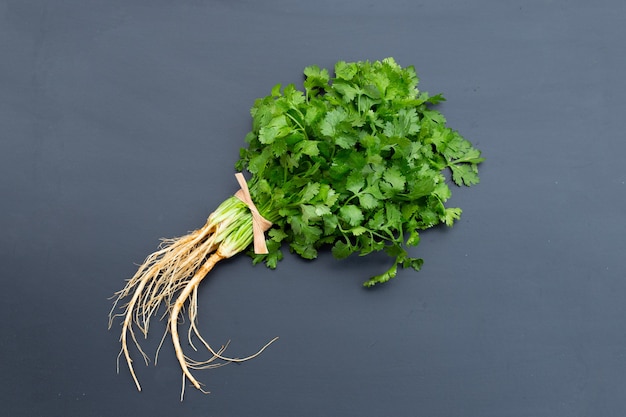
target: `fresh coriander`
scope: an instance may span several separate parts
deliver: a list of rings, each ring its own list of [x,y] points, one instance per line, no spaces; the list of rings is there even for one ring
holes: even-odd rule
[[[202,389],[190,370],[211,368],[225,363],[246,361],[261,352],[246,358],[230,358],[223,355],[224,348],[215,351],[201,336],[196,326],[198,285],[218,261],[247,250],[255,263],[264,262],[273,269],[283,256],[283,246],[306,259],[314,259],[321,248],[328,247],[337,259],[383,251],[392,258],[389,269],[364,281],[366,287],[383,283],[396,276],[399,267],[420,270],[423,260],[409,255],[407,248],[420,244],[420,231],[441,224],[450,226],[461,217],[461,209],[444,206],[452,194],[444,173],[451,172],[451,182],[462,187],[479,183],[478,166],[483,160],[479,151],[456,131],[448,127],[444,116],[433,107],[445,98],[418,91],[418,77],[413,67],[402,68],[391,57],[381,61],[337,62],[332,78],[328,71],[315,66],[304,68],[303,91],[292,85],[276,85],[268,96],[256,100],[251,110],[252,129],[245,139],[248,146],[242,149],[235,167],[239,171],[248,171],[252,178],[241,186],[249,190],[250,202],[236,195],[227,199],[211,214],[205,226],[183,237],[166,240],[158,251],[149,256],[123,290],[117,293],[116,302],[130,298],[120,314],[111,313],[110,318],[122,316],[122,351],[137,387],[141,389],[132,366],[127,339],[129,335],[139,348],[133,329],[133,323],[147,336],[150,319],[164,302],[168,319],[168,327],[183,374],[196,388]],[[198,339],[212,355],[202,363],[184,356],[178,334],[178,319],[186,302],[190,321],[187,339]],[[268,228],[266,249],[248,250],[254,240],[254,227]],[[253,221],[256,209],[268,224],[261,226],[263,219]]]
[[[272,221],[282,233],[270,235],[268,245],[271,253],[263,255],[251,253],[255,262],[265,261],[272,268],[282,256],[281,247],[285,241],[292,251],[307,259],[315,258],[320,247],[330,246],[336,258],[344,258],[354,253],[362,255],[383,250],[395,259],[390,269],[367,280],[364,285],[369,286],[382,283],[395,276],[398,266],[419,269],[423,261],[409,256],[405,247],[419,244],[419,231],[443,223],[450,226],[459,218],[462,210],[443,206],[452,193],[442,172],[449,168],[456,185],[470,185],[478,183],[477,165],[484,160],[479,151],[458,133],[447,126],[445,118],[431,106],[444,100],[441,95],[431,96],[417,89],[418,79],[413,67],[402,68],[392,58],[375,62],[338,62],[335,66],[335,78],[331,79],[327,70],[312,66],[305,68],[304,92],[292,85],[275,87],[270,96],[257,100],[252,109],[253,129],[246,139],[248,147],[241,150],[241,157],[235,167],[239,170],[247,170],[254,175],[249,182],[253,200],[264,207],[263,215]]]

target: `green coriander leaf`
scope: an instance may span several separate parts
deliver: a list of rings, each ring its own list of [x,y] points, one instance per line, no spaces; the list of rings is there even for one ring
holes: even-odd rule
[[[274,97],[279,97],[282,95],[281,92],[282,85],[279,83],[274,86],[271,91],[271,96]]]
[[[406,182],[405,178],[402,174],[399,169],[395,167],[392,167],[384,171],[383,175],[383,179],[390,184],[392,189],[396,191],[400,191],[404,190],[404,186]]]
[[[438,197],[440,201],[444,202],[448,200],[451,196],[451,191],[447,184],[444,182],[440,182],[442,183],[437,184],[435,188],[432,192],[432,194]]]
[[[419,258],[407,258],[404,262],[403,267],[405,268],[409,268],[409,267],[415,270],[415,271],[419,271],[423,265],[423,259]]]
[[[322,216],[323,222],[323,227],[324,235],[328,236],[332,236],[338,229],[338,224],[339,220],[337,216],[332,215]]]
[[[398,209],[397,205],[390,201],[385,202],[385,213],[387,221],[388,226],[398,230],[401,229],[402,217],[401,211]]]
[[[359,236],[367,232],[367,230],[366,228],[361,226],[359,226],[352,228],[350,231],[351,234],[355,236]]]
[[[412,246],[417,246],[421,240],[420,237],[418,230],[414,229],[410,231],[409,239],[408,237],[407,241],[407,245]]]
[[[431,227],[439,223],[439,216],[436,211],[429,207],[425,207],[420,211],[419,216],[421,221],[420,226],[421,228],[426,229]]]
[[[450,166],[452,173],[452,178],[454,182],[458,185],[462,185],[469,186],[474,185],[479,183],[479,179],[476,165],[462,164],[452,164]]]
[[[361,206],[365,209],[372,209],[379,206],[381,204],[379,200],[375,198],[372,194],[366,193],[364,193],[359,195],[359,202]]]
[[[338,61],[335,66],[335,73],[337,78],[350,81],[357,74],[358,68],[356,63],[347,63],[344,61]]]
[[[305,98],[303,93],[297,89],[293,84],[289,84],[284,88],[283,94],[290,106],[287,108],[297,108],[301,104],[305,102]]]
[[[365,184],[365,180],[361,174],[357,172],[352,172],[348,177],[346,181],[346,189],[357,195],[363,188]]]
[[[334,189],[327,184],[321,184],[320,189],[318,195],[318,201],[320,201],[330,208],[335,205],[335,204],[339,198],[339,196]]]
[[[267,266],[268,267],[272,269],[276,268],[279,261],[283,259],[283,253],[280,251],[276,251],[278,252],[273,252],[267,255],[266,256],[265,262]]]
[[[460,218],[462,211],[460,208],[446,208],[443,221],[447,226],[451,227],[456,220],[460,219]]]
[[[273,155],[270,148],[265,148],[262,152],[255,155],[250,158],[247,169],[253,174],[262,175],[264,170],[267,165],[267,163]]]
[[[391,137],[403,137],[416,134],[420,130],[419,119],[416,109],[400,109],[393,121],[389,121],[385,124],[384,135]]]
[[[308,222],[309,219],[305,219],[302,215],[292,217],[289,222],[290,223],[298,241],[299,241],[303,244],[313,244],[322,234],[322,230],[318,227],[313,225],[309,225]]]
[[[307,93],[307,96],[312,97],[316,96],[319,92],[323,92],[328,87],[329,77],[329,72],[325,69],[321,69],[317,66],[313,65],[314,66],[309,66],[304,69],[304,74],[306,78],[304,82],[304,87]]]
[[[388,270],[382,274],[378,275],[372,277],[363,284],[366,287],[371,287],[380,284],[384,283],[395,277],[397,274],[397,263],[393,263],[395,264]]]
[[[398,262],[402,262],[406,259],[408,255],[405,249],[401,247],[399,243],[398,242],[394,242],[394,244],[385,247],[385,252],[391,256],[396,258]]]
[[[438,94],[433,96],[428,97],[427,93],[426,95],[427,97],[424,99],[429,103],[435,105],[441,102],[446,101],[442,94]]]
[[[320,125],[320,130],[322,134],[331,137],[333,137],[338,134],[340,128],[340,124],[345,121],[347,117],[347,113],[345,109],[341,108],[337,108],[327,113],[324,119]]]
[[[423,117],[432,121],[441,126],[445,125],[446,121],[445,117],[440,113],[438,111],[432,110],[424,110],[423,113]]]
[[[321,103],[316,101],[309,103],[307,107],[306,106],[304,121],[306,125],[311,126],[315,125],[324,114],[325,106]]]
[[[364,188],[364,192],[370,194],[376,199],[380,201],[384,200],[385,196],[383,194],[380,189],[379,177],[377,173],[373,173],[367,176],[367,180],[368,186]]]
[[[317,215],[315,206],[303,204],[302,206],[301,204],[302,215],[302,221],[308,224],[311,220],[318,220],[320,216],[318,215]]]
[[[311,140],[306,140],[304,141],[298,142],[294,148],[295,152],[310,156],[315,156],[319,154],[318,142]]]
[[[351,204],[342,207],[339,211],[341,218],[347,222],[352,226],[356,226],[360,225],[364,218],[363,214],[360,208]]]
[[[375,213],[370,219],[367,224],[367,226],[371,229],[376,230],[380,230],[384,228],[385,226],[386,220],[385,213],[383,209],[379,209]]]
[[[268,235],[273,241],[280,242],[289,236],[281,229],[273,228],[268,231]]]
[[[309,244],[305,244],[298,242],[293,242],[290,244],[290,248],[303,258],[306,259],[315,259],[317,256],[317,250],[313,246]]]
[[[302,192],[302,197],[301,201],[304,202],[309,202],[313,200],[318,194],[320,191],[321,186],[320,183],[314,182],[306,185]]]
[[[286,135],[291,131],[291,127],[289,126],[286,116],[282,115],[274,118],[265,126],[259,130],[259,141],[264,144],[272,144],[277,137],[282,137]]]
[[[344,134],[341,134],[336,137],[335,141],[336,145],[344,149],[349,149],[353,147],[356,143],[357,142],[357,138],[356,137]]]
[[[347,83],[339,82],[335,82],[333,85],[333,89],[340,95],[345,103],[352,102],[359,93],[360,95],[360,90]]]
[[[351,245],[346,244],[343,240],[338,240],[333,246],[331,251],[334,257],[338,259],[344,259],[351,255],[354,251]]]
[[[408,193],[405,195],[411,200],[415,200],[421,197],[428,196],[434,191],[436,182],[434,177],[427,176],[429,177],[414,179],[408,186]]]
[[[331,209],[327,205],[321,204],[317,204],[313,207],[315,207],[315,212],[316,216],[320,217],[333,214],[332,213]]]
[[[285,154],[288,150],[288,148],[287,141],[282,137],[278,138],[275,138],[272,146],[271,149],[274,155],[274,156],[279,157]]]
[[[278,263],[283,257],[282,251],[280,250],[281,244],[273,240],[268,240],[266,243],[268,248],[269,254],[256,254],[250,249],[249,254],[252,258],[255,265],[262,262],[265,262],[267,266],[272,269],[276,268]]]

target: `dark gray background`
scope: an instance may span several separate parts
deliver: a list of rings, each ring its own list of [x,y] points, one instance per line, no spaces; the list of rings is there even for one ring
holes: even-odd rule
[[[621,0],[577,1],[301,1],[166,1],[2,0],[0,4],[0,354],[0,406],[6,416],[498,416],[626,416],[626,288],[625,259],[626,169],[623,165],[626,104],[626,3]],[[389,266],[384,255],[337,262],[325,252],[313,263],[288,256],[273,272],[241,256],[219,266],[200,290],[200,325],[206,337],[216,346],[232,338],[231,354],[247,355],[276,334],[282,338],[256,361],[197,374],[212,392],[208,397],[188,388],[184,403],[178,402],[181,378],[169,345],[163,350],[158,367],[136,364],[144,392],[137,392],[124,365],[117,375],[118,329],[106,330],[110,299],[162,237],[176,236],[201,225],[212,208],[237,189],[233,166],[250,124],[249,107],[278,83],[302,83],[301,70],[310,63],[330,68],[337,60],[376,60],[389,56],[418,70],[422,90],[446,95],[448,101],[440,107],[451,125],[482,150],[487,160],[481,167],[482,184],[470,189],[454,189],[451,204],[464,208],[463,219],[453,228],[428,231],[416,253],[426,258],[422,272],[401,271],[395,281],[369,292],[359,286],[366,277]],[[151,355],[163,327],[157,322],[146,348]]]

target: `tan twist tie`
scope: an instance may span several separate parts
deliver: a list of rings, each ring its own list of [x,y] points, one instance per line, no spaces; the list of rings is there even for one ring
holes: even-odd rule
[[[268,252],[265,239],[264,232],[272,226],[272,223],[262,216],[252,201],[246,181],[242,173],[236,173],[235,176],[241,188],[235,194],[235,196],[247,205],[251,211],[253,222],[253,228],[254,250],[255,254],[267,254]]]

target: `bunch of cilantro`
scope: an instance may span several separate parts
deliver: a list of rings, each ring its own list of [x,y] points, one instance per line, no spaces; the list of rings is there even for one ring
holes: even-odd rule
[[[127,341],[132,340],[143,354],[133,329],[134,325],[147,337],[151,319],[164,303],[168,330],[185,381],[202,390],[192,371],[248,360],[260,354],[274,339],[254,354],[245,358],[230,358],[223,355],[224,348],[214,350],[199,333],[197,323],[198,302],[197,287],[217,263],[247,250],[253,242],[257,253],[249,251],[255,263],[264,262],[273,269],[283,256],[281,248],[287,246],[306,260],[315,258],[322,247],[330,247],[335,257],[344,258],[356,253],[362,255],[383,251],[394,261],[388,270],[367,280],[365,286],[380,284],[394,277],[399,267],[420,270],[423,260],[409,255],[407,247],[419,245],[421,231],[441,223],[451,226],[461,216],[461,209],[444,206],[452,194],[448,182],[469,186],[479,182],[477,165],[483,161],[480,151],[458,133],[446,126],[446,119],[432,107],[444,99],[441,95],[431,96],[417,89],[418,79],[413,67],[401,68],[391,57],[377,62],[337,62],[332,79],[327,70],[314,66],[305,68],[304,92],[291,85],[276,85],[269,96],[256,100],[252,109],[252,131],[245,137],[249,147],[242,149],[236,167],[240,171],[247,170],[253,175],[247,183],[237,174],[241,190],[225,199],[209,216],[204,226],[178,238],[164,239],[158,250],[147,257],[135,274],[116,295],[109,323],[117,316],[123,317],[120,340],[124,357],[137,388],[141,388],[133,366]],[[192,337],[197,337],[212,355],[205,361],[192,360],[183,352],[178,329],[185,305],[189,315],[188,342],[193,346]],[[258,217],[258,213],[274,225],[268,231],[264,246],[262,232],[269,224]],[[114,312],[119,301],[123,312]]]
[[[268,255],[251,254],[255,263],[264,262],[273,269],[282,257],[281,247],[287,244],[291,251],[307,259],[315,259],[321,247],[330,247],[335,258],[345,258],[354,253],[362,255],[384,250],[394,261],[388,270],[367,280],[363,285],[370,286],[388,281],[396,275],[398,267],[420,269],[424,260],[409,255],[407,247],[419,245],[421,231],[441,223],[451,226],[461,216],[461,209],[445,207],[451,191],[444,173],[449,170],[451,181],[460,186],[469,186],[479,182],[477,166],[483,161],[482,154],[457,132],[446,126],[445,117],[432,107],[445,99],[440,95],[431,96],[418,90],[418,77],[413,67],[402,68],[391,57],[381,61],[339,62],[335,65],[333,79],[327,70],[314,66],[305,67],[304,92],[292,85],[276,85],[269,96],[256,100],[251,111],[253,122],[251,132],[246,136],[247,148],[241,149],[236,169],[249,171],[253,176],[248,182],[252,199],[263,216],[275,225],[267,233]]]

